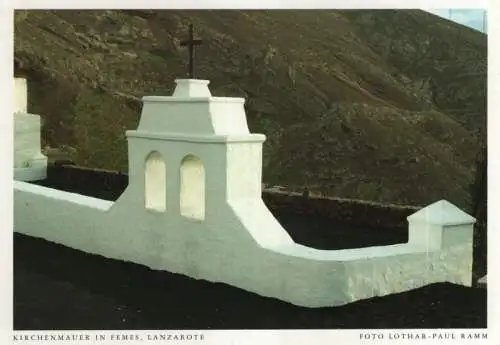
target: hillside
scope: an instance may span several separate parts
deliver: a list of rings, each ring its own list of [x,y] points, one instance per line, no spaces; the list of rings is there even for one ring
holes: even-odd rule
[[[175,79],[186,75],[187,52],[179,44],[186,36],[189,23],[195,24],[195,35],[202,38],[204,44],[197,49],[197,77],[210,80],[212,94],[219,96],[241,96],[247,98],[246,108],[251,131],[263,133],[269,136],[264,148],[264,182],[299,189],[305,187],[323,194],[388,202],[421,205],[445,198],[463,207],[470,207],[470,185],[474,177],[475,156],[479,149],[479,131],[484,131],[486,120],[486,35],[419,10],[293,11],[164,11],[142,10],[118,11],[15,11],[15,74],[27,77],[29,82],[29,111],[44,118],[43,143],[54,147],[65,145],[75,148],[74,160],[81,165],[127,171],[125,130],[135,128],[140,113],[142,96],[172,94]]]

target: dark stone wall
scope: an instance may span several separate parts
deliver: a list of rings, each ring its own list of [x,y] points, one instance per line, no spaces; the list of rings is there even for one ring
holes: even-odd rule
[[[264,190],[262,196],[265,203],[274,215],[296,242],[320,249],[340,249],[392,244],[406,242],[408,238],[406,217],[419,209],[416,207],[378,204],[364,201],[329,198],[322,198],[306,197],[297,193],[289,193]],[[80,167],[79,166],[58,164],[48,166],[48,179],[36,183],[44,186],[112,201],[118,199],[128,185],[128,176],[118,172]]]
[[[112,201],[116,201],[126,188],[128,184],[128,175],[117,172],[100,169],[93,169],[71,165],[55,165],[49,164],[47,171],[47,179],[36,182],[36,184],[53,188],[69,192],[79,193],[84,195]]]
[[[359,200],[354,200],[334,198],[308,198],[296,193],[269,192],[263,191],[263,199],[270,209],[285,210],[300,215],[325,217],[335,222],[344,223],[354,226],[368,226],[376,228],[378,227],[397,230],[402,230],[406,231],[407,227],[406,217],[414,213],[420,209],[419,207],[394,205],[373,203]]]
[[[389,228],[397,230],[406,229],[407,225],[406,217],[419,210],[421,207],[382,204],[360,200],[333,198],[306,197],[299,193],[292,193],[276,191],[264,190],[262,194],[263,200],[270,209],[311,217],[324,217],[336,222],[345,223],[351,225]],[[37,183],[66,191],[77,191],[82,194],[108,200],[115,201],[122,193],[128,185],[128,175],[118,172],[99,169],[93,169],[71,165],[51,165],[48,169],[48,179]]]

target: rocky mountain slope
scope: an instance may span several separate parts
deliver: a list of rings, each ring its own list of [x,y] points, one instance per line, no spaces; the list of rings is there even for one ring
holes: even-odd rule
[[[195,11],[145,10],[113,11],[30,11],[15,12],[15,74],[29,78],[29,112],[40,114],[44,118],[43,142],[51,147],[65,145],[76,148],[74,159],[80,165],[127,171],[125,130],[135,128],[141,108],[140,97],[147,95],[168,95],[173,91],[174,79],[186,76],[187,51],[179,44],[186,36],[189,22],[195,25],[195,35],[203,39],[203,45],[196,50],[197,77],[210,80],[212,94],[218,96],[241,96],[247,99],[246,107],[251,131],[263,133],[269,136],[264,148],[264,182],[294,189],[308,188],[320,193],[342,197],[421,205],[445,198],[463,207],[470,207],[475,158],[480,146],[480,134],[485,132],[486,114],[486,35],[419,10],[372,10]]]

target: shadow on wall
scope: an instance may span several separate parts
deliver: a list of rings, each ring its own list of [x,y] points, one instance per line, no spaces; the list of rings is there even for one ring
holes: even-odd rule
[[[182,160],[180,170],[180,207],[181,215],[192,219],[201,220],[205,219],[205,170],[201,159],[193,155],[188,155]]]
[[[145,164],[145,207],[150,210],[162,212],[166,210],[166,165],[160,153],[154,151],[147,156]]]

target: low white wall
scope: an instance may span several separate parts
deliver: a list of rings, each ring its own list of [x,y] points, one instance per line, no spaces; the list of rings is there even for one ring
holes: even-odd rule
[[[226,283],[266,296],[278,298],[301,306],[316,307],[342,305],[355,300],[404,291],[440,281],[470,285],[472,261],[472,227],[474,219],[446,201],[439,201],[409,217],[409,243],[391,246],[331,251],[313,249],[295,243],[263,203],[261,196],[262,146],[266,136],[249,133],[244,110],[244,99],[210,97],[207,80],[179,80],[173,97],[146,97],[138,130],[127,132],[129,160],[129,187],[115,203],[20,182],[14,183],[14,231],[42,238],[93,254],[142,264],[155,269],[184,274],[193,278]],[[15,132],[21,146],[24,141],[30,150],[16,149],[19,164],[25,165],[26,159],[39,148],[39,122],[29,122],[26,131]]]
[[[15,231],[32,236],[39,237],[77,249],[111,258],[139,263],[155,269],[184,274],[193,278],[226,283],[266,296],[278,298],[301,306],[315,307],[340,305],[361,299],[409,290],[431,283],[445,281],[469,285],[472,259],[472,233],[465,243],[456,244],[438,251],[426,251],[421,247],[410,244],[334,251],[317,250],[294,243],[274,218],[263,216],[267,210],[264,204],[219,205],[218,214],[208,214],[204,221],[188,219],[171,212],[156,212],[137,206],[142,203],[139,189],[130,186],[116,203],[59,191],[22,182],[15,182],[14,209]]]
[[[19,181],[14,181],[14,231],[28,235],[42,238],[74,248],[95,253],[92,249],[94,246],[93,242],[99,242],[98,230],[101,226],[100,224],[104,219],[104,212],[112,206],[104,208],[105,201],[76,194],[64,192]]]

